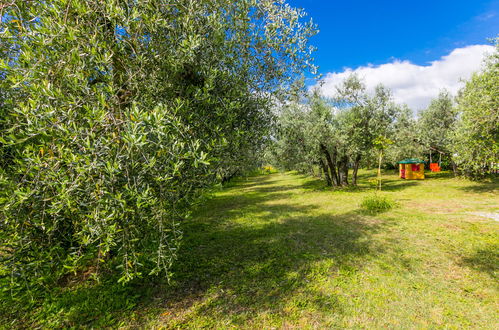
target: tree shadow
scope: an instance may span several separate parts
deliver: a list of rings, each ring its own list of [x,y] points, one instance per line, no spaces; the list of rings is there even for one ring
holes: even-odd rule
[[[218,226],[212,222],[191,224],[186,230],[186,235],[181,255],[173,270],[176,275],[174,286],[161,286],[154,297],[162,302],[153,307],[171,316],[178,317],[182,312],[196,305],[196,314],[208,315],[215,319],[231,314],[235,315],[242,312],[251,314],[263,311],[278,312],[297,291],[312,290],[307,287],[308,279],[312,274],[312,266],[315,262],[329,258],[335,262],[330,271],[332,276],[338,271],[354,272],[361,267],[360,257],[371,252],[369,241],[366,237],[378,227],[365,221],[358,214],[352,213],[331,217],[327,216],[307,217],[292,214],[307,212],[304,208],[286,206],[287,214],[283,220],[253,227],[241,226]],[[335,298],[321,300],[320,296],[306,304],[317,304],[316,308],[323,309],[328,303],[335,304]],[[281,212],[285,207],[278,206],[265,210],[263,217],[273,218],[276,211]]]
[[[456,177],[452,171],[445,171],[437,172],[425,171],[425,179],[428,180],[446,180],[451,179]]]
[[[247,187],[258,186],[263,184],[267,184],[271,182],[270,179],[278,173],[273,173],[271,174],[256,176],[240,177],[236,177],[225,183],[221,185],[223,190],[224,189],[231,189],[237,187],[237,188],[242,187]]]
[[[337,299],[332,295],[314,293],[307,283],[313,275],[313,264],[323,260],[331,261],[329,270],[332,276],[339,271],[354,273],[362,267],[362,256],[377,251],[369,237],[380,228],[380,224],[355,212],[351,212],[337,215],[315,214],[315,206],[309,206],[275,203],[276,196],[285,197],[287,193],[274,191],[269,196],[264,184],[255,195],[248,195],[243,193],[215,199],[206,207],[215,211],[207,215],[203,212],[184,225],[185,236],[179,258],[173,267],[174,281],[170,286],[160,283],[154,298],[142,302],[142,308],[156,311],[156,316],[162,314],[165,322],[175,320],[179,325],[188,321],[185,312],[208,316],[214,320],[231,315],[235,316],[240,314],[253,315],[263,311],[272,313],[282,311],[283,306],[298,292],[307,292],[316,298],[304,302],[320,310],[333,307],[340,309]],[[255,223],[240,223],[236,220],[244,213],[246,219],[254,217]],[[227,209],[226,205],[233,205],[232,209]],[[248,320],[243,318],[240,325]],[[230,199],[238,200],[233,204]],[[303,189],[300,185],[294,189]]]
[[[489,244],[484,247],[480,248],[476,250],[470,255],[466,256],[462,258],[462,263],[467,266],[474,269],[484,272],[488,274],[494,279],[498,280],[499,266],[499,244]]]
[[[317,178],[308,178],[308,180],[301,185],[301,188],[305,190],[306,191],[321,191],[330,190],[334,189],[334,188],[327,186],[326,182],[324,180]]]
[[[399,179],[395,180],[391,179],[384,179],[382,183],[382,190],[385,191],[399,191],[416,186],[421,185],[420,181],[414,180],[409,180]]]
[[[376,176],[371,174],[358,174],[358,184],[355,186],[351,185],[343,187],[327,187],[326,182],[320,179],[310,179],[301,186],[307,191],[322,191],[326,190],[346,192],[363,192],[376,189],[375,183],[370,184],[368,180],[372,180],[376,179]],[[419,185],[420,183],[419,181],[413,180],[395,179],[383,177],[382,180],[382,191],[398,191]]]
[[[481,182],[476,182],[473,184],[461,187],[457,188],[466,192],[480,194],[483,193],[498,193],[499,191],[499,180],[497,179],[490,179],[492,180]]]

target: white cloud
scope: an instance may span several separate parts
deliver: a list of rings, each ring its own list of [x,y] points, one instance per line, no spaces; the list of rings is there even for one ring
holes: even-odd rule
[[[381,83],[392,90],[395,101],[399,103],[405,103],[414,110],[418,111],[427,107],[431,99],[437,96],[440,91],[445,88],[455,95],[463,85],[462,79],[468,79],[472,73],[480,69],[486,55],[494,52],[494,47],[487,45],[475,45],[462,48],[456,48],[448,55],[442,57],[438,60],[431,62],[427,65],[420,66],[407,61],[394,60],[393,62],[375,66],[371,65],[359,67],[355,69],[347,68],[342,72],[329,73],[325,75],[321,89],[324,95],[331,97],[336,93],[336,86],[351,74],[355,73],[364,80],[369,90]]]
[[[493,11],[490,11],[476,17],[479,21],[487,21],[493,18],[497,15],[497,13]]]

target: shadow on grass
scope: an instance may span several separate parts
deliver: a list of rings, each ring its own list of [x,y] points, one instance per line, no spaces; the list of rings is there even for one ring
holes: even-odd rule
[[[488,179],[490,180],[480,182],[476,182],[475,184],[457,188],[461,190],[467,192],[480,194],[483,193],[491,193],[495,192],[495,193],[499,192],[499,179]]]
[[[307,191],[322,191],[327,190],[343,192],[363,192],[371,190],[375,190],[375,184],[370,185],[366,182],[376,179],[376,175],[370,174],[359,174],[357,182],[359,182],[359,184],[355,186],[351,185],[343,187],[327,187],[325,181],[318,179],[310,179],[301,186]],[[409,180],[397,179],[382,177],[382,191],[400,191],[420,184],[420,182],[415,180]]]
[[[244,226],[218,229],[212,224],[196,224],[195,228],[186,229],[187,234],[181,256],[173,270],[176,274],[175,283],[172,287],[163,286],[157,292],[156,297],[161,303],[148,307],[172,317],[181,317],[182,312],[194,306],[195,314],[208,315],[215,320],[234,315],[246,314],[240,325],[259,312],[278,312],[283,310],[283,305],[290,301],[297,292],[305,292],[307,296],[315,296],[313,300],[301,301],[315,309],[322,310],[326,307],[324,301],[332,301],[310,291],[306,284],[313,278],[313,263],[326,259],[334,259],[334,266],[329,270],[332,277],[337,271],[354,273],[360,266],[358,258],[370,252],[368,239],[362,239],[374,227],[365,223],[355,214],[344,214],[333,219],[326,217],[298,217],[251,228]],[[186,320],[178,319],[178,325],[182,324]],[[293,208],[289,213],[295,213],[299,209]],[[274,214],[273,210],[268,210],[269,215]]]
[[[271,174],[268,174],[255,177],[237,177],[224,184],[223,185],[224,188],[231,188],[238,187],[236,188],[244,187],[248,187],[259,186],[271,183],[271,179],[277,174],[275,173]]]
[[[474,269],[484,272],[488,274],[493,278],[497,280],[499,271],[499,244],[488,244],[487,246],[480,248],[475,251],[470,255],[462,258],[462,263],[467,266]]]
[[[257,190],[254,194],[241,193],[214,199],[206,208],[212,210],[207,215],[204,211],[184,226],[185,235],[180,256],[173,269],[175,275],[173,286],[161,285],[152,300],[144,301],[144,308],[157,317],[163,313],[165,322],[173,321],[179,325],[185,323],[183,312],[190,309],[196,314],[208,316],[213,320],[219,320],[231,315],[243,324],[260,312],[282,312],[284,305],[294,298],[298,292],[315,297],[301,302],[309,307],[321,310],[341,308],[334,297],[319,295],[306,285],[314,275],[314,263],[326,259],[332,261],[329,271],[333,277],[336,272],[355,274],[356,270],[362,267],[361,257],[373,252],[369,236],[379,229],[379,225],[354,212],[337,215],[310,214],[316,206],[309,206],[275,203],[276,197],[285,197],[293,188],[286,186],[269,187],[265,184],[251,186]],[[237,221],[242,214],[246,218],[242,224]],[[293,189],[304,189],[301,185]],[[280,187],[286,191],[280,193]]]
[[[400,179],[396,180],[389,179],[382,181],[382,191],[399,191],[419,185],[420,185],[420,181],[412,180],[406,180]]]
[[[75,326],[114,326],[122,324],[143,324],[149,319],[161,319],[167,323],[179,325],[187,323],[186,311],[190,309],[192,313],[209,317],[213,322],[231,316],[236,325],[247,324],[248,320],[260,313],[282,313],[284,305],[292,301],[300,308],[340,311],[342,307],[333,295],[318,292],[308,285],[317,270],[317,262],[327,260],[327,268],[320,271],[334,275],[340,273],[344,276],[354,275],[362,266],[363,256],[379,252],[370,239],[371,235],[379,230],[380,224],[355,212],[336,215],[320,214],[314,205],[293,205],[291,195],[302,192],[304,187],[276,183],[271,176],[257,177],[240,184],[237,189],[213,198],[195,212],[193,219],[183,224],[184,238],[179,256],[172,270],[174,274],[173,281],[169,284],[162,280],[149,281],[138,285],[122,286],[113,282],[107,282],[58,291],[45,301],[35,317],[48,327]],[[307,299],[300,299],[299,295],[306,295]]]
[[[427,170],[426,172],[425,170],[425,179],[428,180],[446,180],[450,179],[455,178],[454,172],[450,171],[432,172]]]

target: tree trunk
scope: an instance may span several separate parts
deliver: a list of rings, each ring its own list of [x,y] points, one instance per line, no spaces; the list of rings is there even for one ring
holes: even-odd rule
[[[338,168],[340,185],[345,186],[349,185],[348,184],[348,158],[346,155],[341,157]]]
[[[359,153],[355,158],[353,166],[352,179],[352,185],[357,185],[357,178],[358,170],[360,163],[361,157]]]
[[[451,160],[451,164],[453,169],[454,176],[457,176],[458,172],[457,174],[458,170],[457,165],[454,161]]]
[[[312,166],[310,166],[308,170],[309,170],[309,176],[315,177],[313,176],[315,176],[314,167]]]
[[[327,186],[332,186],[332,183],[330,175],[326,164],[322,158],[320,160],[320,164],[324,174],[326,180]]]
[[[336,160],[336,153],[333,153],[333,157],[331,157],[331,155],[328,150],[324,144],[320,144],[321,149],[325,155],[329,168],[331,175],[332,183],[335,187],[339,185],[339,179],[335,164]]]
[[[235,177],[238,172],[237,169],[235,172],[227,173],[222,176],[221,183],[224,184],[228,182],[233,178]]]
[[[378,185],[380,192],[382,188],[381,183],[382,185],[381,179],[382,181],[381,174],[381,166],[382,162],[383,152],[384,151],[380,150],[379,158],[378,171],[377,178],[378,176]]]

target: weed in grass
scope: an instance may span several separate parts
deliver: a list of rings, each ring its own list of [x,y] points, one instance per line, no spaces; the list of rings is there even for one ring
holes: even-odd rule
[[[386,196],[381,195],[377,193],[371,195],[365,196],[360,205],[362,210],[366,213],[371,214],[376,214],[380,213],[385,212],[393,208],[396,204],[395,202]]]

